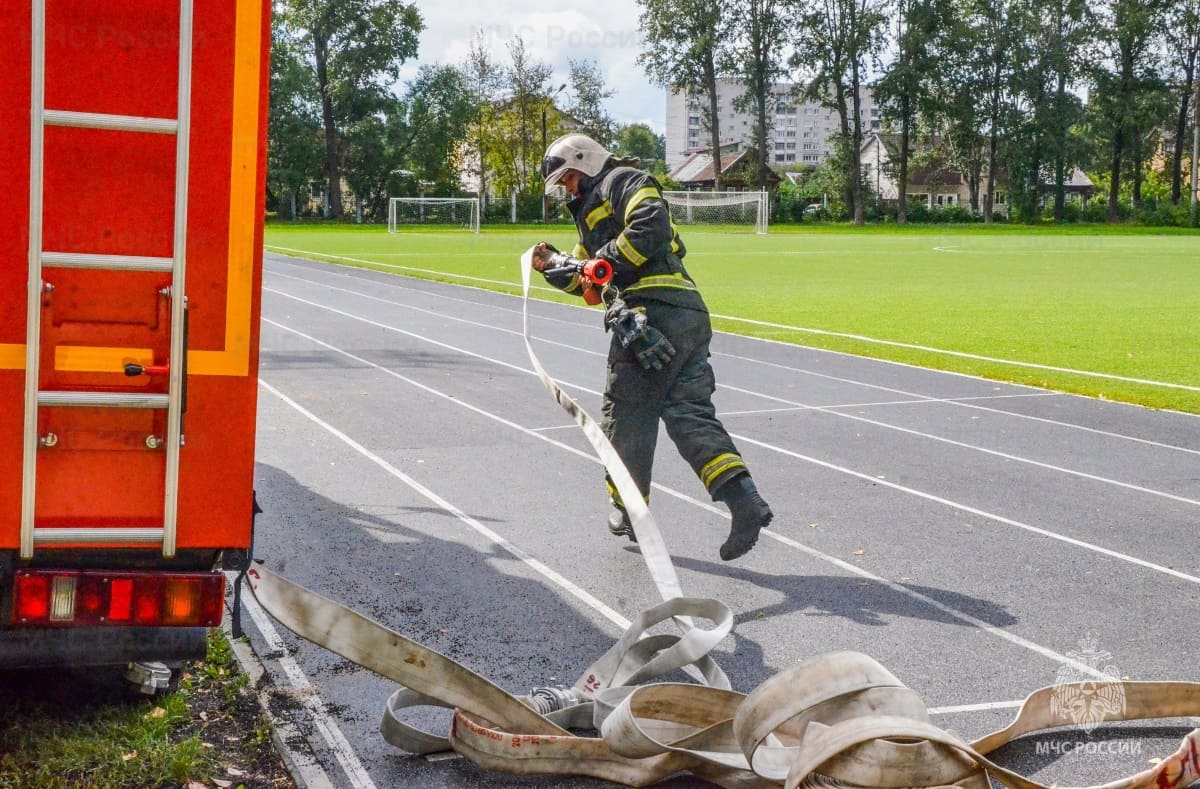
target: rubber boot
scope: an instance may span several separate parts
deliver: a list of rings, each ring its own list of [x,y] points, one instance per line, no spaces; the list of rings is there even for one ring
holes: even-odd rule
[[[627,513],[622,507],[616,507],[609,517],[608,522],[608,528],[611,534],[618,537],[628,537],[630,541],[636,543],[637,539]]]
[[[757,542],[760,530],[768,525],[774,517],[771,509],[758,492],[756,486],[749,473],[743,473],[721,486],[714,494],[714,498],[725,503],[729,507],[731,516],[731,529],[728,537],[719,550],[720,558],[725,561],[731,561],[749,552]]]

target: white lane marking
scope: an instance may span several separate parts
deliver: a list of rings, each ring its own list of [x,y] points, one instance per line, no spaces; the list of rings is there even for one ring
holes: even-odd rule
[[[334,789],[333,783],[310,749],[298,749],[293,747],[293,743],[306,742],[297,728],[289,718],[277,716],[272,709],[271,695],[276,686],[273,682],[260,684],[260,678],[268,672],[248,639],[233,639],[230,618],[227,614],[223,619],[222,625],[233,651],[246,674],[263,714],[270,722],[273,743],[284,759],[289,770],[298,773],[299,783],[307,789]],[[236,582],[238,572],[226,570],[227,586]]]
[[[1011,395],[996,395],[943,399],[937,399],[921,397],[914,399],[883,401],[870,401],[854,403],[843,403],[824,406],[803,405],[799,404],[778,408],[748,409],[733,411],[721,411],[718,416],[750,415],[774,413],[787,413],[810,410],[826,409],[833,410],[859,408],[872,408],[899,405],[917,405],[932,404],[962,400],[985,399],[1020,398],[1053,397],[1057,395],[1048,393],[1015,394]]]
[[[946,438],[942,436],[898,426],[898,424],[891,424],[852,414],[844,414],[840,411],[832,409],[841,408],[852,408],[852,406],[835,406],[810,405],[803,403],[798,403],[794,400],[777,397],[727,384],[718,384],[719,389],[724,389],[770,400],[777,403],[783,403],[794,409],[802,409],[822,412],[831,415],[871,424],[875,426],[919,436],[923,438],[941,442],[954,446],[988,454],[1021,463],[1025,463],[1054,471],[1059,471],[1065,474],[1083,477],[1094,482],[1098,482],[1135,490],[1141,493],[1160,496],[1187,504],[1200,506],[1200,501],[1189,499],[1159,490],[1144,487],[1131,483],[1091,474],[1085,471],[1077,471],[1073,469],[1068,469],[1063,466],[1040,462],[1031,458],[1022,457],[1017,454],[1011,454],[964,442]],[[422,307],[405,307],[411,311],[423,313],[432,315],[472,326],[478,326],[484,329],[517,335],[517,331],[498,326],[464,318],[452,318]],[[276,289],[263,287],[264,290],[317,307],[360,320],[369,320],[364,318],[357,318],[353,315],[334,308],[320,305],[316,302],[308,301]],[[369,301],[377,301],[386,305],[399,306],[396,302],[384,299],[381,297],[358,293],[358,291],[332,287],[332,285],[323,285],[326,289],[339,291],[351,295],[360,297]],[[923,398],[922,394],[916,394],[891,390],[912,397]],[[568,345],[552,341],[540,341],[550,344],[568,347]],[[589,354],[602,355],[586,349],[577,349]],[[822,378],[834,378],[827,375],[815,374]],[[973,405],[964,403],[965,408],[974,408]],[[872,389],[887,389],[887,387],[872,387]],[[455,349],[448,345],[444,345],[445,348]],[[1129,439],[1139,441],[1145,439]],[[304,278],[300,282],[307,282]],[[851,383],[851,381],[844,381],[844,383]],[[1193,450],[1182,450],[1189,452]]]
[[[948,246],[936,246],[931,249],[938,252],[958,254],[963,254],[967,251],[959,248]]]
[[[986,400],[1010,397],[1057,396],[1083,397],[1059,392],[1050,392],[1034,387],[1009,383],[1005,386],[1035,390],[1024,394],[975,396],[958,398],[939,398],[895,388],[758,359],[748,358],[715,351],[714,357],[735,359],[739,361],[771,367],[810,376],[915,398],[933,403],[943,402],[963,407],[997,414],[1020,420],[1028,420],[1156,447],[1200,456],[1199,450],[1061,421],[965,402],[976,399]],[[354,290],[329,286],[324,283],[273,271],[272,275],[338,291],[387,304],[435,314],[435,313],[366,294]],[[428,291],[405,288],[389,283],[392,288],[419,292],[423,295],[476,307],[485,306],[501,312],[519,314],[516,310]],[[986,380],[975,376],[949,371],[939,370],[883,359],[871,359],[875,362],[915,369],[928,373],[980,380]],[[762,338],[742,338],[763,342],[806,348],[826,354],[843,357],[855,355],[808,346],[799,346]],[[362,280],[342,271],[321,271],[323,275],[357,281]],[[548,316],[538,316],[541,321],[560,323],[578,327],[579,323]],[[1200,418],[1193,414],[1175,411],[1167,411],[1180,416]],[[1131,408],[1143,408],[1132,404],[1111,403]],[[580,305],[559,305],[585,309],[591,309]],[[511,330],[493,327],[500,331],[519,334]],[[467,321],[473,325],[486,325]]]
[[[308,419],[340,440],[356,452],[402,482],[433,503],[500,547],[561,588],[598,612],[622,630],[628,629],[631,623],[617,612],[583,589],[507,540],[503,537],[362,445],[343,432],[304,407],[261,378],[258,384]],[[381,371],[390,372],[380,366],[347,353],[346,356]],[[442,394],[445,399],[455,402],[462,401]],[[273,324],[289,331],[295,331],[285,327]],[[308,337],[299,332],[294,332],[303,337]],[[328,345],[331,350],[339,350]],[[395,376],[408,381],[402,376]]]
[[[266,642],[268,649],[277,655],[277,661],[295,692],[294,697],[309,710],[315,726],[341,766],[353,789],[376,789],[376,785],[358,758],[353,746],[347,740],[323,702],[318,691],[309,680],[294,658],[289,655],[287,647],[269,617],[250,593],[241,597],[242,603]]]
[[[743,435],[733,434],[735,438],[753,445],[854,477],[963,512],[1039,535],[1164,574],[1194,584],[1200,584],[1200,578],[1157,564],[1074,538],[1015,520],[883,479],[780,447]]]
[[[1022,463],[1045,469],[1166,499],[1189,505],[1200,506],[1200,501],[1126,482],[1052,464],[908,428],[883,422],[866,417],[832,410],[826,407],[808,405],[726,384],[724,388],[791,406],[829,414],[878,427],[1001,458],[1005,460]]]
[[[960,407],[992,413],[1012,418],[1027,420],[1100,435],[1107,437],[1134,442],[1168,450],[1200,455],[1200,450],[1180,446],[1047,418],[1013,412],[981,405],[966,401],[977,400],[1002,399],[1006,397],[1047,396],[1060,396],[1061,393],[1040,391],[1027,394],[986,396],[939,399],[900,389],[827,374],[768,361],[737,356],[725,353],[714,353],[714,356],[765,366],[810,376],[916,398],[923,398],[933,403],[942,402]],[[1170,412],[1184,416],[1196,416],[1179,412]]]
[[[491,530],[478,523],[331,425],[325,422],[260,379],[260,384],[305,416],[337,437],[364,456],[452,513],[573,595],[599,610],[613,622],[623,621],[622,629],[628,628],[628,622],[591,595],[574,585]],[[989,633],[1056,662],[1071,666],[1090,675],[1103,678],[1103,673],[1080,662],[978,619],[902,585],[886,580],[863,569],[773,532],[765,528],[762,533],[780,542],[861,577],[865,577],[886,585],[894,591],[931,606],[963,622],[980,627]],[[509,420],[468,403],[458,396],[453,396],[297,330],[263,317],[268,324],[310,341],[319,346],[404,382],[430,394],[523,433],[532,436],[598,464],[598,458],[523,427]],[[722,515],[716,507],[654,482],[654,488]]]
[[[783,330],[793,332],[849,339],[870,344],[884,345],[937,354],[1029,369],[1037,369],[1102,379],[1199,392],[1200,386],[1190,385],[1124,376],[1016,360],[1012,360],[938,348],[924,345],[874,338],[869,336],[804,327],[713,313],[712,318]],[[307,255],[338,259],[365,264],[387,266],[460,279],[506,285],[516,287],[515,283],[504,280],[493,280],[475,277],[470,277],[431,270],[410,268],[348,257],[277,247],[266,247]],[[553,290],[545,287],[538,290]]]
[[[814,405],[809,405],[727,384],[719,384],[720,388],[784,404],[791,407],[811,410],[942,443],[1004,459],[1037,467],[1194,506],[1200,506],[1200,501],[1126,482],[1064,467],[936,435]],[[372,325],[401,333],[416,339],[530,374],[534,372],[520,366],[504,362],[366,318],[265,286],[263,290],[324,310]],[[465,319],[451,318],[423,308],[405,307],[412,311],[435,315],[454,321],[504,333],[517,334],[512,330]],[[347,292],[353,295],[390,304],[396,304],[387,300],[325,285],[326,289]],[[562,343],[546,340],[550,344],[569,347]],[[576,387],[594,394],[600,393],[581,387]]]

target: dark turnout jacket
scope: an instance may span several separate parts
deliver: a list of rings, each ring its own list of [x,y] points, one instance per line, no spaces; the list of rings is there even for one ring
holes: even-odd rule
[[[700,294],[681,261],[687,251],[671,219],[669,207],[656,180],[646,172],[631,167],[610,165],[585,183],[581,196],[568,203],[579,233],[579,241],[571,254],[580,259],[600,258],[610,261],[614,269],[613,282],[630,305],[649,299],[691,309],[707,311]],[[551,282],[569,292],[579,292],[579,283],[575,282]]]

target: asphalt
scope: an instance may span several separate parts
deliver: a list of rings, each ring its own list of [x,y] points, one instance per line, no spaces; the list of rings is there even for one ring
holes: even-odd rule
[[[735,632],[713,653],[737,690],[748,691],[798,660],[839,649],[864,651],[923,696],[937,724],[971,739],[1006,725],[1027,693],[1068,678],[1070,658],[1137,680],[1200,680],[1200,561],[1195,526],[1200,506],[1200,418],[722,333],[712,343],[717,409],[777,516],[752,553],[728,564],[716,556],[729,524],[662,434],[651,503],[687,595],[720,598],[736,612]],[[522,339],[522,301],[513,296],[267,254],[264,286],[256,490],[265,512],[258,520],[255,553],[269,568],[444,653],[514,693],[570,682],[621,635],[620,623],[659,600],[635,546],[607,535],[603,473],[585,439],[535,377]],[[484,772],[463,759],[405,755],[381,740],[378,721],[393,684],[258,617],[246,617],[252,655],[264,667],[284,735],[279,740],[304,785],[344,787],[593,787],[600,781],[566,778],[529,779]],[[1001,750],[997,760],[1044,784],[1093,785],[1136,772],[1173,751],[1194,720],[1055,731]],[[550,374],[594,416],[598,416],[606,341],[596,309],[531,301],[533,348]],[[413,718],[433,729],[448,725],[445,710],[419,710]],[[663,786],[695,786],[683,776]]]

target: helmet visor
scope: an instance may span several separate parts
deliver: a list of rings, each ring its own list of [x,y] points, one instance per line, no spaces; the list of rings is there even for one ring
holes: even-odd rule
[[[541,167],[541,174],[545,182],[545,190],[547,194],[551,193],[567,170],[565,157],[552,155],[544,157]]]

